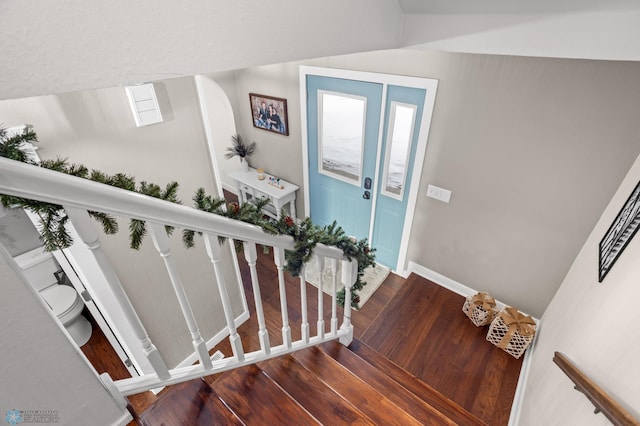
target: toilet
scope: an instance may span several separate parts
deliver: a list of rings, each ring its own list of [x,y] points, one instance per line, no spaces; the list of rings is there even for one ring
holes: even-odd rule
[[[58,278],[53,274],[60,270],[60,266],[51,253],[44,251],[42,246],[13,258],[15,259],[28,281],[33,285],[45,302],[61,322],[78,346],[86,344],[92,335],[92,327],[88,320],[81,314],[85,305],[82,299],[73,286],[58,283]]]

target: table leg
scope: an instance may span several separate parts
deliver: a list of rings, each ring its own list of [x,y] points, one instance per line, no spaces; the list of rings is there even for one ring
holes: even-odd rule
[[[296,214],[295,199],[289,202],[290,208],[290,215],[291,217],[295,222],[296,218]]]

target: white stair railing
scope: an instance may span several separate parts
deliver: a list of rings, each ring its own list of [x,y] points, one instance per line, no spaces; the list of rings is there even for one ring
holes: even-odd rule
[[[292,237],[268,234],[256,226],[128,191],[0,157],[0,193],[62,205],[83,241],[90,249],[104,273],[126,316],[155,372],[137,377],[114,381],[105,373],[101,377],[119,404],[126,404],[125,396],[188,380],[222,372],[282,355],[327,341],[337,339],[347,346],[352,339],[351,309],[345,309],[342,325],[338,328],[336,292],[339,278],[346,289],[346,300],[350,300],[350,291],[357,278],[357,263],[347,259],[340,249],[319,244],[314,249],[318,264],[318,314],[316,335],[310,335],[304,274],[300,277],[301,339],[293,341],[287,310],[287,295],[284,271],[285,251],[295,249]],[[97,211],[142,220],[148,223],[154,245],[164,262],[185,322],[191,335],[191,341],[200,362],[192,366],[169,369],[149,337],[141,321],[101,247],[99,235],[87,211]],[[189,229],[203,234],[207,253],[212,265],[224,311],[226,326],[234,356],[221,359],[212,359],[203,340],[174,261],[164,226]],[[260,344],[260,350],[245,353],[240,335],[236,327],[228,291],[230,283],[225,282],[219,236],[244,242],[244,253],[249,266],[258,326],[257,334]],[[257,244],[272,247],[278,276],[282,329],[282,345],[271,346],[264,313],[257,269]],[[322,269],[326,258],[330,269],[332,288],[330,330],[325,330],[324,309],[322,289]],[[337,261],[342,262],[342,276],[337,276]]]

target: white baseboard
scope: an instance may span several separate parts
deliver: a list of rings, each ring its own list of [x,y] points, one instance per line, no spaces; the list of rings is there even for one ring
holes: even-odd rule
[[[519,417],[520,419],[521,408],[524,401],[526,385],[528,379],[531,362],[540,331],[540,323],[537,319],[537,331],[531,344],[527,351],[525,352],[517,385],[510,413],[508,426],[517,426],[520,424]]]
[[[115,425],[121,426],[125,426],[134,419],[133,418],[127,409],[125,411],[119,419],[114,422]]]
[[[214,347],[225,339],[229,335],[228,331],[225,326],[225,328],[216,334],[206,342],[206,348],[210,351]],[[195,351],[177,365],[176,368],[186,367],[194,364],[198,360],[198,356]],[[249,311],[245,310],[244,312],[235,319],[235,326],[238,327],[250,318]]]
[[[532,342],[530,347],[525,352],[510,414],[508,426],[517,426],[519,422],[519,418],[522,404],[524,400],[524,395],[532,358],[540,331],[540,321],[536,318],[532,317],[537,325],[537,331]],[[474,289],[416,263],[409,260],[407,271],[402,275],[406,278],[412,272],[439,285],[465,297],[471,296],[475,295],[478,291]],[[500,310],[506,305],[496,299],[496,305]]]
[[[477,291],[465,285],[416,263],[412,261],[409,261],[406,276],[407,276],[412,272],[439,285],[465,297],[475,295]]]

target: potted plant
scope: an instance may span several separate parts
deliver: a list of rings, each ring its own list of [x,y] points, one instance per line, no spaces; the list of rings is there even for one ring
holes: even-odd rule
[[[255,141],[248,145],[244,143],[243,138],[238,134],[236,134],[231,136],[232,146],[227,148],[227,152],[225,156],[228,160],[236,156],[240,157],[240,161],[241,167],[244,171],[248,171],[249,166],[247,157],[249,157],[256,149],[256,143]]]

